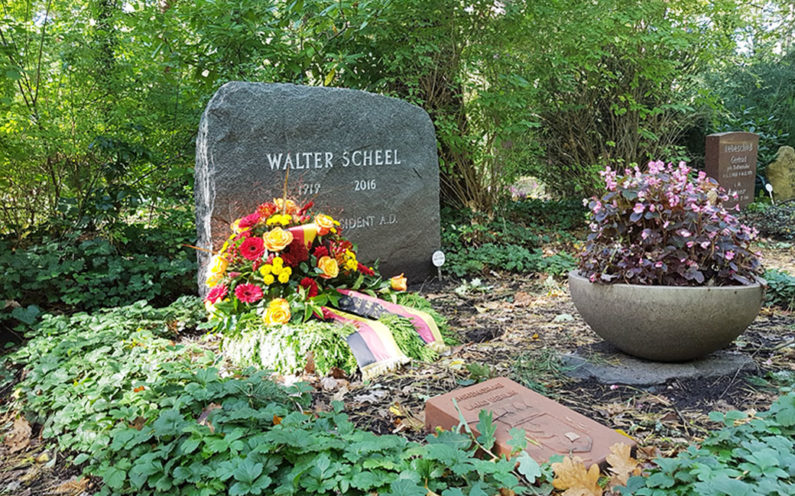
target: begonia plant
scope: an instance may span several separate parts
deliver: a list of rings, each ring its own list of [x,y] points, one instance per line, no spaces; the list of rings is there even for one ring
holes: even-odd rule
[[[763,272],[758,253],[753,253],[751,245],[757,234],[756,230],[743,224],[723,206],[730,196],[701,170],[695,175],[684,161],[676,165],[655,161],[649,163],[646,172],[639,168],[627,169],[622,175],[608,167],[601,172],[607,190],[602,196],[585,200],[589,208],[590,232],[579,256],[579,274],[596,283],[623,283],[645,285],[690,286],[710,286],[745,285],[765,281],[760,277]]]

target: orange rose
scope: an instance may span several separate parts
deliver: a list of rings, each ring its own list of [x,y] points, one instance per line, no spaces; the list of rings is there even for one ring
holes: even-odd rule
[[[322,236],[327,234],[334,226],[334,220],[329,216],[323,214],[319,214],[315,216],[314,222],[317,227],[318,235]]]
[[[288,323],[291,317],[289,302],[283,298],[274,298],[269,304],[267,308],[264,320],[267,325],[282,324]]]
[[[273,203],[277,206],[277,212],[283,213],[289,215],[295,214],[300,210],[294,201],[287,199],[285,205],[285,200],[280,198],[281,199],[274,199]]]
[[[294,237],[292,233],[288,230],[284,230],[280,227],[276,227],[263,236],[264,244],[267,250],[273,252],[277,252],[282,250],[288,246],[293,241]]]
[[[318,267],[324,272],[319,277],[327,279],[333,278],[338,276],[339,271],[339,267],[337,262],[335,259],[328,256],[322,256],[318,262]]]
[[[402,272],[400,275],[392,277],[390,280],[390,284],[392,289],[398,291],[407,291],[407,279]]]

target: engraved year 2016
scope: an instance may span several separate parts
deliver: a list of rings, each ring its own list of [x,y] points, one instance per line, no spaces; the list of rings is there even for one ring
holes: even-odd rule
[[[314,195],[319,193],[320,187],[320,183],[309,183],[307,184],[301,184],[299,187],[299,195]]]
[[[367,191],[376,189],[376,179],[371,179],[369,180],[355,180],[354,191]]]

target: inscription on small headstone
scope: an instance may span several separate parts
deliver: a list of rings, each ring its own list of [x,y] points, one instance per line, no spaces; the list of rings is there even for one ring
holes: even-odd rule
[[[708,135],[706,139],[705,167],[707,175],[717,180],[720,185],[729,193],[730,199],[724,205],[730,209],[738,204],[742,208],[753,202],[756,174],[759,136],[753,133],[743,132],[726,132]],[[738,194],[737,201],[732,198],[733,192]]]
[[[431,431],[438,426],[447,429],[455,428],[459,422],[459,415],[453,403],[454,398],[466,422],[475,432],[480,410],[492,411],[493,422],[497,425],[495,449],[498,454],[510,454],[511,448],[507,443],[511,438],[509,431],[513,428],[519,428],[525,431],[528,442],[526,450],[530,456],[540,463],[557,454],[579,456],[587,465],[604,462],[613,444],[620,443],[635,446],[634,441],[558,403],[528,389],[507,378],[496,378],[429,399],[426,403],[425,412],[426,429]]]
[[[220,88],[210,101],[202,117],[197,142],[196,175],[196,209],[199,246],[217,250],[228,232],[230,222],[254,210],[259,203],[282,197],[285,178],[289,171],[288,196],[300,202],[315,201],[316,210],[331,215],[341,223],[342,234],[359,246],[359,259],[366,263],[381,260],[381,271],[386,277],[402,272],[415,281],[432,274],[431,256],[440,246],[438,162],[434,129],[428,114],[420,108],[403,101],[356,90],[277,84],[231,82]],[[199,282],[203,281],[208,255],[201,252]]]

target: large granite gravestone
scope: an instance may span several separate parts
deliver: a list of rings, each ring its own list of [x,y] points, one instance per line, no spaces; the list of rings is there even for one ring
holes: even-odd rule
[[[315,209],[340,220],[344,236],[359,246],[359,259],[366,263],[381,260],[380,270],[387,277],[404,271],[410,280],[421,280],[432,273],[431,255],[440,247],[438,162],[434,129],[428,114],[420,108],[400,100],[354,90],[281,84],[230,82],[220,88],[209,102],[201,119],[197,143],[195,186],[198,241],[200,247],[217,250],[228,233],[230,222],[254,210],[260,203],[282,197],[284,182],[289,171],[288,196],[301,203],[315,200]],[[199,252],[199,282],[202,289],[209,254]]]
[[[706,174],[716,180],[730,195],[730,200],[723,205],[730,209],[738,204],[742,208],[754,201],[759,135],[753,133],[743,132],[724,132],[706,136],[705,164]],[[738,200],[732,200],[732,193],[737,193]]]
[[[510,430],[514,428],[524,429],[528,443],[525,451],[537,462],[544,462],[554,455],[571,455],[580,457],[587,465],[604,463],[612,445],[622,443],[634,448],[635,442],[631,439],[509,379],[500,377],[475,385],[459,389],[427,400],[425,408],[425,424],[427,431],[433,431],[437,426],[449,430],[457,427],[461,415],[476,435],[480,434],[476,428],[481,410],[490,411],[496,428],[494,452],[509,455],[512,448],[508,443],[511,439]]]

